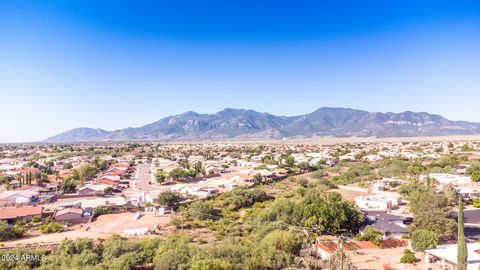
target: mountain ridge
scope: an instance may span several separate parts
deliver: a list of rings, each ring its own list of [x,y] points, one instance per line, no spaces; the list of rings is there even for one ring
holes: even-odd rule
[[[265,112],[259,112],[252,110],[226,108],[218,112],[210,114],[201,114],[193,111],[189,111],[182,114],[168,116],[149,124],[134,128],[128,128],[111,131],[97,128],[76,128],[50,137],[42,141],[50,143],[85,142],[118,141],[185,141],[206,140],[306,138],[317,136],[350,137],[405,137],[480,134],[480,123],[461,121],[451,121],[440,115],[423,112],[416,112],[408,111],[397,113],[370,112],[348,108],[322,107],[309,114],[293,116],[279,116]]]

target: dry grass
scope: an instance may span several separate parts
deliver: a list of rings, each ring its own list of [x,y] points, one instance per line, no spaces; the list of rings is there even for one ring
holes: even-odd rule
[[[357,197],[360,196],[366,195],[369,193],[357,191],[352,190],[340,189],[334,189],[329,191],[330,192],[336,192],[341,194],[344,199],[352,201]]]

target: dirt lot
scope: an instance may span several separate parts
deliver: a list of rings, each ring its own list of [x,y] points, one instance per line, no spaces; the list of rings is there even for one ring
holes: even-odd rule
[[[425,269],[425,270],[429,267],[436,270],[435,265],[430,265],[428,266],[422,262],[424,258],[421,253],[417,253],[416,257],[422,261],[415,264],[410,265],[406,264],[400,264],[400,259],[403,255],[405,248],[401,247],[402,248],[382,249],[365,249],[358,251],[351,252],[350,257],[354,265],[360,269],[377,270],[384,270],[384,265],[388,265],[394,269],[404,270]]]
[[[89,231],[93,232],[104,233],[117,233],[122,234],[124,230],[129,229],[143,228],[146,227],[152,229],[156,224],[159,228],[163,228],[169,225],[171,217],[170,215],[161,216],[157,216],[152,212],[148,212],[137,220],[133,221],[134,213],[127,213],[104,215],[98,217],[96,221],[92,222]]]
[[[171,217],[170,215],[160,216],[155,216],[155,214],[150,212],[146,214],[136,221],[132,220],[135,213],[126,213],[106,215],[100,216],[96,221],[91,223],[91,227],[87,230],[85,230],[85,225],[79,225],[69,228],[72,230],[64,232],[48,234],[32,233],[28,233],[21,239],[3,242],[4,246],[10,246],[34,244],[57,243],[65,239],[87,238],[96,239],[101,238],[105,239],[112,234],[123,234],[124,229],[129,229],[142,228],[146,227],[153,230],[154,225],[158,225],[159,228],[163,228],[167,227],[170,221]]]
[[[344,199],[352,201],[357,197],[360,196],[369,194],[367,192],[363,192],[354,190],[340,189],[332,189],[334,190],[330,190],[330,192],[336,192],[341,194]]]

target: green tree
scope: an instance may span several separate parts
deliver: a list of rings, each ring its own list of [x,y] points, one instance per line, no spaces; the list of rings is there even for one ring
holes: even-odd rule
[[[187,173],[186,170],[185,170],[180,167],[176,168],[175,168],[169,172],[168,177],[176,181],[183,180],[187,177]]]
[[[263,179],[262,175],[259,173],[258,173],[254,175],[254,181],[257,183],[261,183]]]
[[[217,215],[217,211],[214,209],[210,203],[202,201],[198,201],[190,204],[188,208],[188,213],[191,217],[202,220],[213,219]]]
[[[58,188],[64,193],[74,193],[76,190],[76,183],[71,179],[65,179],[59,186]]]
[[[457,269],[460,270],[466,270],[467,268],[467,259],[468,255],[467,246],[465,239],[464,230],[464,220],[463,205],[463,201],[461,196],[459,196],[458,203],[458,233],[457,242],[458,246],[457,257]]]
[[[472,182],[473,181],[477,182],[480,181],[480,170],[478,170],[474,171],[471,175]]]
[[[85,268],[97,265],[101,260],[101,256],[91,251],[86,250],[81,253],[73,257],[72,261],[72,265],[73,265],[75,269],[85,269]]]
[[[158,183],[163,183],[166,179],[167,176],[163,170],[164,169],[158,169],[155,174],[155,178]]]
[[[422,252],[429,249],[433,249],[437,247],[439,240],[437,233],[427,230],[423,229],[419,229],[417,230],[416,230],[412,233],[411,238],[412,248],[416,251],[420,251]]]
[[[265,191],[257,189],[237,188],[229,192],[219,195],[219,199],[223,199],[229,206],[233,210],[238,210],[238,209],[251,206],[257,202],[262,202],[267,200],[271,198],[265,193]]]
[[[92,163],[92,165],[96,167],[99,170],[104,171],[108,169],[108,163],[103,159],[98,158],[100,157],[96,157]]]
[[[295,162],[295,160],[293,156],[289,155],[288,156],[284,158],[284,162],[287,167],[293,167]]]
[[[95,177],[98,172],[98,168],[95,166],[88,164],[84,164],[78,168],[78,171],[79,179],[83,181],[87,181],[91,180]]]
[[[264,237],[260,237],[259,241],[252,248],[252,257],[246,264],[250,267],[246,267],[252,269],[285,269],[294,264],[296,256],[300,251],[303,240],[302,235],[296,232],[281,230],[273,230],[265,235]]]
[[[85,251],[93,250],[94,248],[94,244],[92,240],[88,238],[79,238],[74,240],[68,239],[61,240],[58,250],[61,254],[65,256],[69,256],[79,254]]]
[[[132,252],[128,252],[121,255],[117,258],[113,260],[113,261],[108,269],[115,270],[130,270],[137,269],[134,267],[142,265],[144,258],[143,259],[141,252],[140,254],[136,251],[130,251]]]
[[[376,244],[376,245],[380,245],[381,243],[382,237],[384,234],[384,232],[375,228],[371,226],[367,226],[362,233],[356,236],[356,239],[360,241],[370,241]]]
[[[452,209],[448,199],[444,194],[439,194],[433,189],[427,189],[424,185],[412,190],[406,197],[410,202],[409,207],[415,218],[411,226],[412,230],[423,229],[435,232],[438,236],[454,236],[456,231],[456,226],[455,221],[450,216]]]
[[[201,161],[197,161],[194,165],[194,170],[196,171],[197,175],[202,173],[202,168],[203,166]]]
[[[21,237],[26,232],[26,228],[23,226],[26,224],[18,223],[17,223],[13,226],[7,225],[9,224],[5,221],[0,221],[0,241],[8,240],[9,239]]]
[[[337,233],[357,231],[364,220],[364,217],[360,210],[356,208],[355,204],[349,201],[343,200],[342,196],[338,193],[334,192],[325,193],[321,191],[314,190],[310,190],[296,208],[295,213],[295,218],[299,225],[307,227],[316,226],[319,232]]]
[[[163,192],[158,195],[157,202],[161,205],[163,205],[171,208],[176,209],[177,206],[179,202],[183,200],[183,198],[179,193],[171,191],[167,191]]]

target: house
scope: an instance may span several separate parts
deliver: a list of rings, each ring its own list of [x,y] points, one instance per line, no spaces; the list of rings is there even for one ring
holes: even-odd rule
[[[427,250],[425,252],[425,262],[439,266],[441,269],[446,270],[446,269],[451,270],[457,269],[457,243],[452,245],[440,246],[435,249]],[[480,243],[467,243],[468,256],[467,265],[467,270],[478,270],[480,266]]]
[[[375,162],[383,160],[383,159],[384,158],[379,155],[368,155],[362,158],[364,161]]]
[[[479,198],[480,196],[480,188],[462,187],[459,187],[455,188],[456,192],[465,199],[468,200],[468,199]]]
[[[4,207],[6,206],[15,204],[15,199],[13,198],[0,198],[0,207]]]
[[[251,173],[251,175],[255,176],[255,175],[259,174],[264,178],[269,178],[275,175],[274,174],[274,173],[270,171],[263,169],[261,170],[256,170]]]
[[[18,204],[25,203],[29,203],[38,199],[38,197],[39,193],[35,191],[29,190],[13,190],[9,191],[5,191],[1,193],[0,194],[0,199],[8,199]]]
[[[406,227],[409,219],[402,217],[388,214],[384,211],[372,211],[364,213],[366,214],[365,220],[365,224],[364,229],[367,226],[375,227],[374,228],[384,232],[383,239],[393,238],[400,239],[404,236],[409,234],[410,232]]]
[[[204,197],[206,198],[218,193],[219,191],[217,189],[210,187],[203,187],[199,189],[193,194],[200,197]]]
[[[4,220],[10,223],[12,223],[16,221],[17,220],[23,220],[28,222],[32,220],[33,217],[37,217],[41,218],[42,216],[43,210],[42,206],[23,206],[19,207],[6,207],[0,208],[0,220]]]
[[[318,237],[312,250],[314,254],[317,258],[324,260],[328,260],[333,253],[338,249],[341,244],[343,251],[350,251],[362,249],[378,249],[378,247],[373,243],[369,241],[350,241],[342,243],[340,239],[328,237],[326,240],[324,237]]]
[[[120,179],[121,181],[120,176],[114,175],[104,175],[100,177],[96,179],[95,178],[95,182],[97,182],[103,180],[108,180],[117,181],[117,183]]]
[[[375,192],[378,191],[386,191],[390,189],[402,185],[400,184],[404,184],[408,183],[408,180],[397,179],[391,178],[382,178],[384,179],[374,181],[370,186],[370,189]]]
[[[128,204],[125,198],[120,196],[118,197],[101,198],[91,199],[86,199],[82,200],[81,204],[81,208],[83,209],[90,208],[94,209],[95,208],[109,206],[124,206]]]
[[[380,210],[384,211],[394,209],[398,207],[401,203],[402,202],[400,197],[388,196],[372,195],[369,195],[365,196],[360,196],[354,199],[357,205],[360,209],[368,210],[369,209],[376,210]]]
[[[54,216],[54,220],[58,222],[68,223],[79,224],[77,223],[82,223],[86,221],[83,217],[83,212],[81,209],[75,208],[65,208],[67,209],[60,210],[56,212]]]
[[[88,185],[81,188],[77,191],[78,194],[84,196],[96,195],[97,194],[97,190],[91,187],[91,185]]]
[[[83,196],[93,195],[97,194],[101,194],[104,193],[107,188],[113,188],[111,185],[99,183],[94,183],[96,184],[90,184],[83,187],[78,190],[77,193]]]
[[[117,189],[119,185],[120,181],[116,180],[112,180],[107,178],[102,178],[96,181],[95,180],[95,184],[101,184],[105,185],[110,186],[115,189]]]
[[[466,186],[471,185],[472,181],[470,177],[468,176],[457,175],[453,174],[439,173],[430,173],[429,176],[431,179],[435,179],[439,184],[441,188],[442,187],[448,184],[452,184],[456,186]],[[422,180],[426,179],[424,178],[426,177],[422,176]]]
[[[225,169],[218,167],[217,167],[213,165],[210,165],[205,168],[205,171],[208,176],[209,175],[214,175],[219,174]]]

